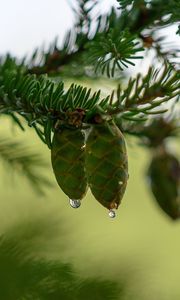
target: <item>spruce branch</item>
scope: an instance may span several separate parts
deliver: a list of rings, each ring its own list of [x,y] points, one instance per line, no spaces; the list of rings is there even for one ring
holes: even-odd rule
[[[163,103],[175,98],[179,99],[180,91],[180,76],[179,72],[175,71],[172,66],[166,65],[163,70],[157,69],[150,67],[147,75],[143,77],[141,74],[138,74],[135,79],[130,78],[127,88],[123,91],[120,87],[117,90],[117,101],[113,103],[114,109],[108,113],[115,114],[120,113],[122,118],[133,120],[139,116],[143,116],[150,114],[158,114],[166,111],[166,109],[160,110],[153,110]]]
[[[131,60],[136,59],[140,59],[144,57],[135,55],[144,50],[139,44],[140,43],[136,40],[136,36],[132,35],[127,31],[120,32],[118,28],[110,29],[107,33],[101,33],[97,35],[95,39],[86,44],[85,48],[87,49],[87,53],[85,54],[87,58],[87,62],[91,65],[95,65],[95,72],[99,71],[103,74],[106,73],[108,77],[114,76],[117,69],[121,71],[129,65],[135,65],[135,63]]]
[[[147,35],[144,35],[140,34],[140,38],[142,39],[144,47],[149,50],[154,49],[157,57],[158,58],[162,61],[162,62],[166,64],[167,62],[176,68],[178,65],[178,63],[177,62],[180,57],[180,51],[176,44],[174,44],[171,42],[167,42],[166,40],[166,36],[155,37],[156,32],[153,31]]]
[[[120,7],[121,9],[125,9],[128,5],[132,5],[132,4],[134,0],[118,0],[117,1],[120,5]]]
[[[95,63],[95,70],[99,70],[101,75],[103,73],[114,76],[116,69],[122,70],[125,66],[126,69],[130,64],[134,64],[133,60],[139,57],[134,56],[138,51],[142,51],[142,47],[137,42],[138,40],[143,42],[142,35],[143,30],[149,29],[153,32],[158,28],[162,28],[171,24],[179,21],[180,8],[178,0],[169,1],[157,0],[148,1],[140,0],[135,1],[127,0],[118,0],[123,9],[120,16],[113,7],[110,12],[104,15],[99,13],[92,19],[92,13],[98,3],[97,1],[78,1],[80,8],[72,8],[76,16],[76,22],[73,27],[66,35],[62,46],[58,48],[58,43],[57,39],[52,43],[47,51],[36,49],[27,63],[28,68],[27,73],[41,75],[47,73],[51,75],[63,74],[69,65],[69,71],[75,76],[78,74],[79,66],[81,66],[81,73],[87,76],[93,72],[87,72],[89,66],[93,69]],[[157,45],[157,55],[165,54],[167,59],[166,53],[162,53],[161,49]],[[176,55],[175,50],[171,56]],[[132,4],[129,9],[128,4]]]
[[[73,29],[66,34],[62,47],[58,48],[56,39],[46,52],[36,49],[27,63],[28,67],[28,73],[40,75],[45,73],[52,74],[63,73],[63,71],[68,65],[79,64],[83,68],[86,75],[89,73],[86,70],[88,66],[93,70],[95,64],[95,71],[100,71],[101,74],[106,73],[109,77],[114,75],[116,69],[122,70],[130,65],[135,65],[132,60],[142,58],[142,56],[137,56],[136,54],[144,49],[142,47],[139,43],[137,33],[130,34],[127,26],[124,26],[124,19],[118,16],[116,11],[112,8],[110,14],[100,15],[94,20],[93,18],[93,24],[95,24],[92,30],[92,19],[89,17],[85,18],[86,22],[88,19],[88,24],[78,21],[81,23],[76,23]],[[87,14],[89,14],[93,6],[88,9]]]
[[[74,5],[70,3],[70,5],[72,9],[75,14],[76,24],[76,26],[81,28],[87,26],[85,27],[89,27],[91,22],[91,14],[94,10],[96,7],[98,3],[98,0],[94,0],[92,4],[92,1],[90,0],[78,0],[78,9],[77,7],[76,9]]]
[[[129,14],[130,19],[135,21],[131,23],[133,24],[132,28],[137,29],[137,31],[140,27],[142,29],[146,27],[153,26],[157,27],[158,26],[165,26],[174,23],[179,22],[180,8],[180,4],[179,0],[166,0],[168,1],[160,0],[153,0],[149,1],[145,0],[118,0],[116,1],[120,4],[120,8],[123,9],[123,13],[125,14]],[[127,7],[131,4],[130,8]]]
[[[9,115],[15,119],[19,126],[20,120],[17,116],[18,114],[24,117],[30,126],[34,128],[41,139],[44,142],[51,148],[51,134],[54,129],[55,125],[58,119],[62,124],[66,124],[78,126],[82,123],[91,123],[90,119],[100,110],[102,114],[115,116],[119,114],[123,118],[129,120],[138,121],[150,114],[155,114],[166,111],[166,109],[160,110],[156,110],[161,104],[179,96],[180,84],[179,73],[170,66],[166,65],[163,70],[150,68],[146,76],[142,77],[139,73],[135,79],[130,78],[127,88],[124,90],[119,87],[117,90],[117,98],[114,102],[112,95],[102,98],[100,96],[100,90],[92,94],[91,89],[78,85],[72,84],[66,91],[62,81],[56,84],[45,76],[36,77],[35,75],[24,75],[14,71],[9,73],[8,70],[4,70],[3,64],[0,68],[0,113]]]
[[[48,74],[52,75],[57,74],[63,72],[64,67],[76,61],[81,53],[83,53],[85,44],[88,40],[88,32],[84,32],[83,28],[79,28],[79,25],[76,24],[73,29],[68,31],[65,36],[62,47],[58,47],[58,39],[56,38],[46,51],[40,48],[35,49],[35,50],[29,59],[26,59],[27,73],[40,75],[43,74]]]

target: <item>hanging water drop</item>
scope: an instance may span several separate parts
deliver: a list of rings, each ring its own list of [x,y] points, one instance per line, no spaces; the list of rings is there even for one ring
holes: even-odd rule
[[[70,206],[73,208],[79,208],[81,205],[81,201],[79,200],[73,199],[69,199]]]
[[[116,216],[116,214],[114,210],[110,209],[109,212],[109,217],[111,218],[115,218]]]

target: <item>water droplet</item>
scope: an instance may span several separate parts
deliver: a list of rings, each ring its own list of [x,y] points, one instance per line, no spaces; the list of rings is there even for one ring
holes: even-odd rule
[[[116,214],[114,210],[110,209],[109,212],[109,217],[111,218],[115,218],[116,216]]]
[[[70,206],[73,208],[79,208],[81,205],[81,201],[79,200],[73,199],[69,199]]]

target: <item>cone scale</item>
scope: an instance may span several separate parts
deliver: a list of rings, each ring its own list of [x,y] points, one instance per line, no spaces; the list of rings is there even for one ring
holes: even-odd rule
[[[92,193],[96,199],[98,201],[105,207],[108,209],[118,208],[118,207],[125,192],[128,178],[128,165],[126,149],[124,138],[121,132],[114,122],[110,121],[111,122],[105,122],[102,124],[93,125],[92,129],[87,139],[86,144],[86,168],[88,183]]]

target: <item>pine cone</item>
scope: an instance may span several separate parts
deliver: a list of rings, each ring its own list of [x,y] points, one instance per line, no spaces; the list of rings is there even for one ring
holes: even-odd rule
[[[159,205],[165,213],[173,219],[176,219],[180,217],[180,197],[179,193],[180,183],[180,164],[174,156],[166,152],[157,153],[152,160],[148,172],[151,184],[151,188],[155,198]]]
[[[88,179],[88,183],[94,197],[104,206],[109,209],[118,208],[125,191],[127,183],[128,177],[128,166],[126,150],[125,142],[122,134],[116,125],[112,122],[105,122],[102,124],[94,125],[88,137],[86,145],[86,170]]]
[[[85,171],[85,142],[84,133],[79,129],[70,130],[67,127],[55,132],[53,138],[51,156],[52,165],[56,179],[59,185],[66,195],[71,199],[82,199],[86,193],[87,189],[87,183]]]

